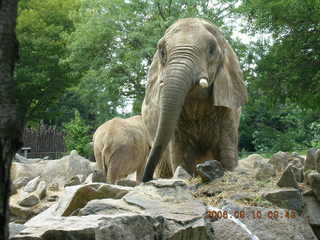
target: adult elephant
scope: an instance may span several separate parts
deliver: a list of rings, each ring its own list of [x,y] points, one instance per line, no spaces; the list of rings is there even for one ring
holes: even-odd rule
[[[157,175],[161,177],[170,177],[179,164],[192,174],[196,173],[195,167],[198,162],[213,159],[219,160],[226,170],[233,170],[238,164],[238,131],[241,107],[247,101],[247,93],[238,59],[236,55],[218,28],[214,25],[205,20],[196,18],[187,18],[179,20],[167,29],[163,38],[159,40],[158,47],[149,70],[146,92],[142,107],[142,116],[149,134],[149,140],[152,147],[148,159],[143,178],[144,182],[151,180],[157,166]]]

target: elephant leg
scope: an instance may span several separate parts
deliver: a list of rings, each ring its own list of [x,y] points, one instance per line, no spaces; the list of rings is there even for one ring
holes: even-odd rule
[[[121,163],[122,159],[121,157],[122,157],[120,152],[116,150],[110,157],[108,163],[108,168],[106,169],[107,177],[107,183],[114,184],[115,184],[118,179],[119,179]]]
[[[136,172],[136,181],[139,183],[143,182],[142,181],[144,171],[145,165],[144,163],[143,165],[139,166],[139,167]]]
[[[219,146],[219,152],[220,160],[224,168],[228,170],[233,170],[238,164],[238,130],[237,125],[233,116],[233,111],[228,109],[224,114],[223,119],[221,123],[220,139]]]
[[[101,170],[103,171],[103,167],[102,160],[103,162],[102,152],[97,150],[94,150],[94,154],[96,162],[96,169]]]
[[[192,148],[186,149],[182,143],[176,140],[171,140],[170,144],[169,145],[170,151],[170,155],[172,168],[174,173],[177,167],[180,166],[184,168],[192,177],[196,174],[196,154],[190,149]]]
[[[116,179],[116,177],[114,171],[114,167],[113,169],[112,164],[110,164],[107,170],[107,176],[106,174],[107,183],[112,184],[114,184]]]

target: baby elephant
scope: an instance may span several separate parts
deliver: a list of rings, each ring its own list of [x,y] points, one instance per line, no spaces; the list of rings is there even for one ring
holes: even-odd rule
[[[94,153],[97,164],[97,168],[105,173],[107,177],[107,182],[110,183],[115,184],[117,180],[123,178],[136,171],[137,171],[136,181],[141,183],[145,165],[150,148],[147,142],[147,134],[140,115],[126,119],[118,118],[114,118],[101,125],[96,131],[93,137]]]

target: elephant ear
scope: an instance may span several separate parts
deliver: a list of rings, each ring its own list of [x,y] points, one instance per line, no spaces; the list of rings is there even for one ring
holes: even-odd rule
[[[236,55],[228,43],[223,38],[222,44],[220,44],[223,53],[222,56],[222,61],[217,71],[215,79],[213,88],[214,104],[216,106],[222,106],[230,108],[235,109],[241,106],[246,103],[247,99],[247,90],[245,85],[243,81],[243,76],[238,59]]]
[[[157,88],[159,84],[158,82],[159,74],[160,63],[158,54],[158,50],[157,50],[154,56],[150,67],[148,72],[147,79],[146,91],[145,100],[146,104],[150,103],[150,101],[153,101],[157,96],[159,91],[157,91]]]

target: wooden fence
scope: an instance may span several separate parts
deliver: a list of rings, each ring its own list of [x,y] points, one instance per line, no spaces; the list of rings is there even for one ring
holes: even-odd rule
[[[50,127],[45,125],[41,125],[38,129],[25,128],[23,136],[24,148],[29,147],[32,149],[27,153],[28,158],[42,158],[47,156],[51,159],[59,158],[67,151],[64,140],[64,132],[60,131],[54,127]],[[24,155],[24,153],[21,149],[18,154]]]

